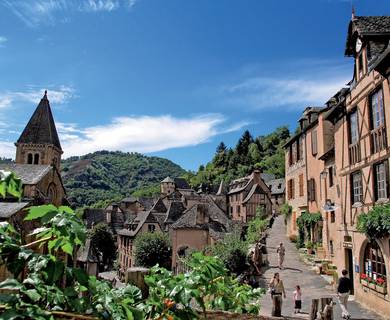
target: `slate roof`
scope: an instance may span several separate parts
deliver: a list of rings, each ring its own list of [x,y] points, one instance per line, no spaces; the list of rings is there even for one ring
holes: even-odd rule
[[[176,186],[176,188],[181,189],[191,189],[191,188],[186,180],[187,179],[181,178],[174,178],[174,182]]]
[[[167,223],[172,223],[176,221],[181,217],[183,213],[186,209],[181,201],[172,201],[169,206],[167,211],[166,218],[164,222]]]
[[[146,210],[150,210],[152,207],[154,203],[154,199],[149,197],[142,197],[138,198],[138,200],[144,208]]]
[[[0,202],[0,218],[6,219],[10,217],[14,214],[18,212],[29,205],[31,203],[27,202]]]
[[[99,261],[99,252],[92,246],[90,237],[85,241],[85,245],[78,250],[77,256],[77,260],[81,262],[87,262],[98,263]]]
[[[353,56],[355,52],[355,48],[354,45],[358,34],[362,37],[367,37],[390,36],[390,16],[355,16],[351,21],[349,25],[346,43],[345,54],[347,56]],[[375,44],[370,43],[370,48]],[[375,54],[375,47],[374,52]]]
[[[285,179],[283,178],[279,178],[281,179],[276,179],[268,181],[267,184],[271,191],[271,193],[272,195],[277,194],[283,194],[285,191]]]
[[[166,213],[167,211],[167,209],[162,200],[162,199],[159,198],[155,203],[152,208],[151,211],[151,212],[158,213]]]
[[[44,177],[45,177],[48,172],[53,169],[50,165],[43,165],[21,164],[9,163],[0,164],[0,170],[11,171],[15,173],[22,181],[23,185],[32,185],[36,184]]]
[[[266,183],[271,180],[276,178],[275,177],[273,174],[265,173],[261,173],[260,175],[263,181]]]
[[[56,128],[49,101],[45,92],[44,96],[41,100],[36,109],[22,133],[17,142],[17,143],[38,144],[51,144],[62,150]]]
[[[390,35],[390,16],[355,16],[353,23],[355,24],[356,28],[360,33],[364,35],[367,34],[389,33]]]
[[[208,203],[197,204],[193,206],[189,209],[184,212],[181,218],[178,219],[172,226],[173,229],[191,228],[200,229],[207,229],[212,228],[218,232],[227,231],[230,227],[230,223],[229,219],[223,211],[212,201]],[[209,219],[209,222],[202,223],[198,223],[197,219],[199,212],[203,212],[205,216]]]
[[[163,180],[160,182],[165,183],[174,183],[175,181],[171,178],[169,176],[167,177]]]

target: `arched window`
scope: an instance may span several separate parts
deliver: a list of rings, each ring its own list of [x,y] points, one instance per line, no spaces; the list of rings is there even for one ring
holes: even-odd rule
[[[386,279],[386,270],[384,258],[383,254],[376,241],[367,244],[364,254],[364,270],[367,275],[375,280],[378,278]]]
[[[33,164],[33,155],[30,153],[28,153],[27,160],[28,165],[29,164]]]
[[[53,202],[56,198],[56,189],[54,184],[50,184],[50,186],[49,186],[47,194],[49,203],[53,203]]]
[[[34,154],[34,164],[39,164],[39,154],[35,153],[37,154]]]

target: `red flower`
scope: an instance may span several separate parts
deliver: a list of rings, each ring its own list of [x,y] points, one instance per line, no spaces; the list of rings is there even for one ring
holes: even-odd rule
[[[380,286],[384,286],[386,282],[386,280],[382,278],[377,278],[376,280],[376,284]]]
[[[368,277],[367,274],[362,273],[361,275],[360,273],[360,279],[363,280],[367,280]]]

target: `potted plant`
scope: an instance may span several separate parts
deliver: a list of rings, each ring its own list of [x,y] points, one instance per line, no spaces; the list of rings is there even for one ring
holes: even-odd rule
[[[306,245],[307,253],[311,255],[311,253],[312,255],[314,251],[313,250],[314,246],[313,242],[309,241],[306,243]]]
[[[361,275],[360,273],[360,281],[362,285],[368,287],[368,278],[367,274],[362,273]]]
[[[386,284],[387,284],[385,279],[379,277],[379,278],[376,279],[376,291],[383,294],[386,294],[387,292]]]
[[[369,286],[370,289],[376,290],[376,281],[374,279],[370,278],[368,278]]]

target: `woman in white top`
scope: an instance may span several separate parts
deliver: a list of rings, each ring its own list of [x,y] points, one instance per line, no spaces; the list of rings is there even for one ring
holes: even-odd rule
[[[297,284],[296,289],[293,293],[295,307],[294,305],[294,313],[300,313],[301,308],[302,304],[302,295],[301,290],[299,284],[298,286]]]

